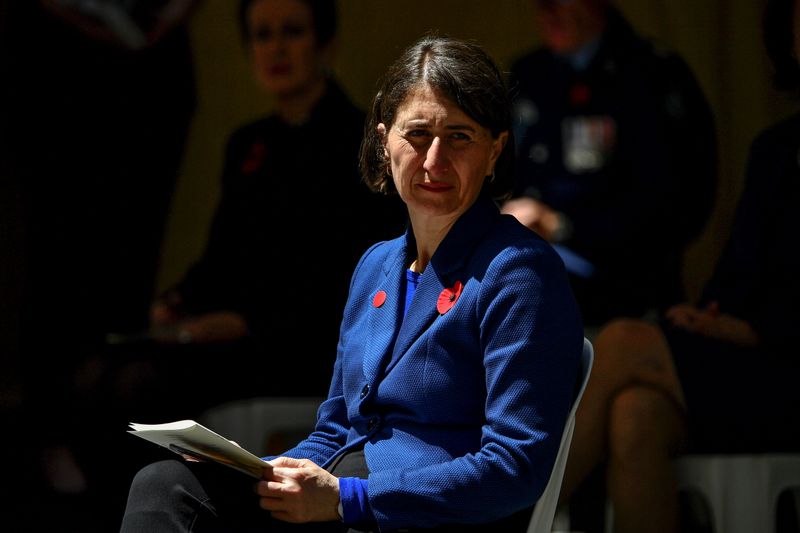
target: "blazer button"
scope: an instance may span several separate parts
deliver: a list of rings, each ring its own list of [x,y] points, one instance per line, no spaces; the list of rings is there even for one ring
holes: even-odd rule
[[[360,395],[360,399],[363,400],[368,394],[370,390],[370,388],[369,384],[365,384],[361,391]]]
[[[370,432],[375,429],[378,425],[379,421],[379,417],[372,417],[368,422],[367,428]]]

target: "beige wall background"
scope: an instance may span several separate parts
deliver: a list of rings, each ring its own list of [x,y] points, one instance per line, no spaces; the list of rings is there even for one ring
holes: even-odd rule
[[[771,89],[770,66],[763,49],[760,23],[764,0],[618,0],[618,6],[641,33],[680,52],[693,69],[712,106],[717,122],[720,147],[720,173],[716,209],[704,233],[692,246],[687,254],[685,273],[690,295],[694,298],[709,275],[728,233],[735,204],[740,194],[748,146],[754,135],[768,124],[790,113],[794,106],[787,97]],[[165,242],[159,284],[162,289],[177,280],[203,250],[209,224],[219,197],[219,179],[225,142],[229,134],[238,126],[270,111],[271,103],[256,85],[238,35],[235,0],[205,0],[193,19],[191,29],[197,69],[198,104],[174,201]],[[339,0],[340,28],[336,75],[355,101],[365,109],[369,104],[378,78],[404,47],[428,30],[479,41],[503,68],[508,68],[516,57],[538,44],[530,0],[407,0],[401,3],[384,0]]]

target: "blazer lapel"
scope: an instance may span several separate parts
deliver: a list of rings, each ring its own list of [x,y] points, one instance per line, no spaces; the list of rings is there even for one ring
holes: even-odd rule
[[[423,275],[415,293],[406,316],[403,321],[395,343],[390,364],[386,367],[386,372],[390,371],[423,331],[427,330],[439,314],[436,308],[438,296],[444,287],[439,278],[429,266]]]
[[[435,253],[424,273],[396,339],[391,359],[385,372],[391,370],[412,345],[433,323],[438,316],[437,301],[440,294],[446,287],[452,287],[456,280],[466,284],[466,279],[457,280],[456,276],[473,252],[477,244],[499,216],[499,211],[491,199],[481,197],[475,203],[453,226]],[[403,280],[405,276],[397,276]]]
[[[363,369],[366,378],[374,385],[378,378],[383,375],[381,369],[389,363],[392,351],[398,331],[398,324],[402,322],[403,302],[401,297],[403,293],[401,284],[405,283],[404,268],[407,246],[398,248],[398,252],[386,258],[383,268],[383,279],[376,285],[376,289],[370,296],[373,300],[371,310],[368,319],[367,330],[369,334],[366,343],[366,355],[363,362]],[[379,306],[374,306],[374,297],[382,290],[385,294],[385,301]]]

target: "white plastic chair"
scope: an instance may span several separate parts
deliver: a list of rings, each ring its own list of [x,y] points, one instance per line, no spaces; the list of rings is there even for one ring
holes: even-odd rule
[[[776,529],[776,513],[779,496],[785,491],[791,491],[800,486],[800,454],[783,454],[774,453],[753,455],[684,455],[675,460],[679,490],[697,492],[709,508],[713,522],[713,531],[720,533],[774,533]]]
[[[318,397],[257,397],[253,398],[228,402],[211,408],[199,417],[198,421],[212,430],[236,442],[244,448],[259,456],[268,454],[266,448],[271,436],[276,433],[299,435],[305,436],[315,428],[317,411],[324,398]]]
[[[581,360],[581,386],[575,398],[564,428],[556,460],[546,487],[536,504],[526,533],[550,533],[552,528],[569,451],[575,425],[575,414],[588,382],[594,357],[592,344],[588,339],[584,339],[584,345]]]

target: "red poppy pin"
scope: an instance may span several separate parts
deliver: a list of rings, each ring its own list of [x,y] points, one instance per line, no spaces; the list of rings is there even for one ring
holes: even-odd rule
[[[443,315],[449,311],[454,306],[462,291],[463,285],[460,281],[456,281],[452,287],[444,289],[439,295],[437,303],[437,309],[440,314]]]
[[[373,298],[373,306],[377,308],[381,307],[384,303],[386,299],[386,292],[381,290],[376,293]]]
[[[266,145],[261,141],[257,141],[251,146],[250,150],[241,167],[241,172],[244,174],[251,174],[260,169],[263,164],[267,154]]]

